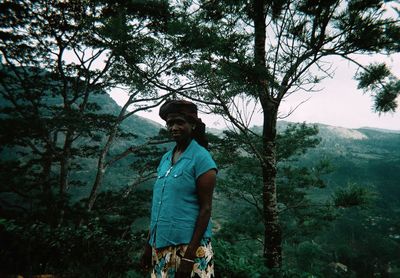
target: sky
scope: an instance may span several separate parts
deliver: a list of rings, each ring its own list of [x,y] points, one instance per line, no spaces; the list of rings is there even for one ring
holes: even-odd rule
[[[350,128],[370,127],[395,130],[400,130],[400,99],[398,96],[397,101],[399,107],[396,112],[392,112],[379,114],[373,109],[374,100],[369,93],[365,93],[361,90],[357,89],[357,81],[353,79],[356,68],[348,62],[342,60],[334,61],[335,71],[335,76],[331,79],[327,79],[322,82],[322,91],[315,93],[300,93],[292,95],[281,107],[282,112],[290,111],[290,107],[295,107],[295,104],[310,98],[307,102],[302,105],[286,120],[296,122],[302,122],[319,123]],[[397,77],[400,78],[400,54],[389,57],[383,55],[377,56],[373,59],[369,58],[363,59],[357,58],[364,63],[368,60],[379,61],[386,61],[389,66]]]
[[[287,117],[280,120],[295,122],[318,123],[354,129],[364,127],[376,128],[394,130],[400,130],[400,98],[396,99],[399,106],[396,112],[392,112],[381,114],[374,112],[373,105],[373,99],[369,94],[357,89],[357,83],[354,79],[355,67],[347,61],[337,59],[332,60],[335,71],[333,78],[323,80],[319,86],[320,92],[297,92],[288,97],[280,106],[279,115],[282,117],[288,114],[288,112],[302,103],[298,108]],[[400,78],[400,54],[390,56],[376,55],[373,57],[357,57],[357,61],[363,63],[385,61],[389,66],[397,77]],[[204,114],[200,113],[199,116],[207,126],[221,129],[226,127],[226,123],[222,118],[215,115]],[[140,112],[138,115],[155,121],[161,124],[164,124],[158,115],[158,107],[149,112]],[[114,91],[109,94],[118,104],[123,105],[127,97],[120,92]],[[260,112],[254,115],[251,125],[262,125],[262,116]]]

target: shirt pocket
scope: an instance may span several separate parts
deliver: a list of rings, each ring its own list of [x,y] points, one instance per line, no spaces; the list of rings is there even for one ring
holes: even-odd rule
[[[177,171],[173,171],[168,178],[169,182],[171,182],[174,191],[176,191],[177,197],[177,198],[181,199],[183,198],[184,199],[191,198],[192,194],[195,194],[195,180],[193,176],[188,169],[186,169],[181,168],[175,170]]]
[[[182,176],[183,172],[183,169],[178,169],[174,171],[172,172],[174,173],[171,173],[172,178],[177,179],[178,179]]]
[[[166,177],[170,167],[169,166],[167,161],[165,161],[158,167],[157,172],[157,179],[162,179]]]
[[[172,173],[174,178],[181,178],[190,179],[194,179],[194,171],[193,162],[191,159],[185,158],[184,158],[174,167],[176,167]]]

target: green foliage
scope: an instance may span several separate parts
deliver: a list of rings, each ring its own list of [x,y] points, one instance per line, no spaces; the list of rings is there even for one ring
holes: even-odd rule
[[[83,213],[81,204],[77,204],[71,207],[66,216],[62,225],[53,226],[28,216],[20,218],[8,219],[1,219],[0,230],[2,241],[2,251],[0,255],[1,268],[4,273],[23,273],[27,275],[46,273],[56,273],[60,275],[72,277],[122,277],[126,273],[138,267],[136,263],[143,244],[145,232],[132,226],[133,220],[149,214],[147,206],[150,195],[145,192],[137,195],[126,194],[125,190],[120,192],[105,192],[101,194],[95,208],[84,224],[77,225],[78,216]]]
[[[132,116],[111,100],[106,91],[118,85],[131,86],[131,107],[139,111],[148,107],[140,103],[146,95],[146,101],[157,100],[157,94],[142,70],[138,70],[131,61],[142,64],[155,56],[155,51],[161,44],[149,36],[145,36],[141,30],[157,32],[165,27],[158,20],[161,15],[168,17],[168,5],[166,1],[142,2],[135,1],[110,3],[106,1],[70,1],[54,2],[30,0],[0,3],[1,16],[4,22],[0,28],[0,127],[1,158],[0,163],[1,244],[0,261],[1,275],[22,273],[26,278],[36,274],[49,273],[69,277],[110,277],[139,276],[137,262],[147,226],[134,222],[148,213],[149,193],[138,189],[138,185],[152,178],[156,162],[160,155],[158,147],[141,146],[159,128]],[[126,159],[126,155],[137,152],[137,159]],[[106,176],[106,167],[116,171]],[[88,208],[88,202],[96,200],[93,207]],[[131,30],[133,21],[138,30]],[[132,59],[137,54],[138,60]],[[157,71],[155,67],[148,68]]]
[[[382,82],[383,79],[388,77],[389,75],[390,77],[390,72],[386,65],[387,64],[372,64],[368,66],[367,70],[359,74],[356,78],[356,79],[359,83],[357,88],[362,89],[370,87],[376,88],[379,85],[376,83]]]
[[[289,124],[283,132],[278,134],[276,139],[277,145],[277,160],[283,161],[289,158],[292,158],[298,155],[304,154],[307,150],[311,148],[315,148],[320,142],[320,140],[317,136],[318,130],[317,126],[310,127],[303,123],[302,124],[292,125]]]
[[[331,241],[336,246],[329,246],[330,252],[334,253],[336,259],[346,265],[360,276],[366,277],[377,275],[388,275],[388,267],[390,264],[397,265],[398,261],[393,255],[399,252],[399,242],[393,239],[393,229],[389,228],[398,221],[398,217],[388,211],[384,212],[376,209],[371,209],[367,211],[356,209],[351,209],[336,223],[334,232],[324,235],[322,239],[326,242]],[[387,215],[392,215],[392,219],[388,219]]]
[[[388,253],[395,254],[398,247],[393,231],[397,229],[398,221],[392,208],[398,208],[398,203],[393,196],[397,196],[399,192],[395,188],[398,170],[398,133],[383,133],[373,130],[366,129],[355,131],[363,134],[367,137],[347,137],[343,130],[322,126],[318,128],[319,134],[315,133],[316,128],[301,125],[289,126],[286,131],[286,124],[282,123],[283,127],[278,136],[282,146],[298,146],[290,149],[291,156],[279,155],[284,159],[278,162],[277,191],[284,242],[283,248],[284,262],[282,268],[274,273],[270,273],[264,269],[253,266],[269,277],[354,277],[358,275],[367,276],[381,268],[382,274],[389,261],[393,265],[397,265],[396,259]],[[260,169],[254,158],[247,153],[248,147],[242,147],[243,137],[226,132],[222,140],[228,145],[226,153],[222,147],[217,150],[217,156],[228,162],[221,173],[217,189],[216,221],[221,225],[215,237],[225,242],[224,248],[235,254],[241,250],[245,260],[255,254],[261,258],[261,240],[263,233],[261,199],[260,192],[262,184]],[[367,240],[358,232],[357,227],[368,230],[362,233],[375,243],[369,249]],[[355,237],[343,236],[340,232],[347,233],[354,230]],[[223,268],[224,276],[236,275]],[[379,262],[377,268],[370,268],[374,260]],[[215,249],[216,257],[220,251],[218,245]],[[365,254],[381,254],[379,258]],[[236,264],[241,264],[238,258],[233,258]],[[218,263],[226,264],[220,257]],[[297,140],[305,144],[297,144]],[[310,149],[305,146],[315,146]]]
[[[386,16],[383,1],[306,1],[233,1],[228,3],[216,1],[206,1],[202,2],[188,1],[186,5],[175,6],[185,24],[176,41],[179,52],[190,57],[186,69],[178,68],[183,76],[202,87],[184,95],[214,105],[213,111],[229,119],[237,134],[227,134],[227,141],[236,142],[239,153],[231,155],[251,165],[252,171],[239,162],[226,171],[226,184],[221,185],[228,196],[235,196],[255,206],[258,213],[262,214],[265,226],[265,254],[270,258],[265,262],[272,268],[281,266],[281,237],[277,215],[281,208],[286,212],[288,222],[294,225],[304,226],[308,234],[314,228],[316,235],[315,215],[305,208],[312,206],[332,207],[333,203],[326,200],[313,201],[309,196],[318,189],[326,187],[324,179],[329,169],[325,159],[313,169],[300,165],[284,165],[285,160],[296,159],[320,142],[311,136],[315,131],[304,129],[303,134],[295,128],[289,129],[283,138],[276,134],[276,125],[280,103],[284,98],[299,90],[313,91],[321,79],[332,76],[331,65],[325,61],[330,56],[341,57],[353,63],[360,69],[367,68],[353,59],[353,54],[395,53],[399,45],[396,34],[399,27],[399,20]],[[395,100],[398,94],[396,79],[380,84],[373,89],[377,111],[387,111],[396,108]],[[248,125],[259,106],[263,120],[261,136],[257,134]],[[224,52],[218,47],[227,44],[234,36],[245,38],[232,52],[228,46]],[[254,103],[260,105],[253,110],[246,107]],[[327,214],[327,223],[334,218],[333,214]],[[384,72],[377,77],[387,77]]]
[[[265,277],[266,269],[264,265],[261,257],[257,255],[249,248],[244,245],[235,243],[235,244],[230,243],[222,239],[217,238],[213,242],[213,248],[215,251],[215,264],[216,266],[215,271],[219,277]]]
[[[377,111],[384,112],[395,111],[398,105],[397,104],[396,100],[399,94],[400,90],[400,82],[399,80],[395,80],[386,85],[383,90],[378,92],[376,96],[375,102],[375,106],[377,110]]]
[[[286,242],[296,245],[320,233],[323,229],[327,229],[332,221],[338,216],[333,207],[326,201],[315,201],[311,196],[312,189],[325,187],[324,176],[330,172],[330,164],[325,161],[316,164],[311,167],[304,167],[300,162],[303,155],[311,148],[315,148],[320,141],[316,136],[318,131],[315,127],[309,127],[304,124],[290,125],[278,135],[278,156],[281,160],[278,165],[278,176],[277,183],[280,214],[280,220],[284,228],[283,234]],[[223,172],[217,188],[218,192],[223,194],[230,200],[236,204],[230,213],[236,220],[224,223],[216,236],[227,242],[241,246],[251,246],[245,248],[256,248],[259,244],[259,239],[263,237],[263,215],[261,190],[262,186],[261,170],[256,160],[249,153],[249,149],[244,143],[244,139],[239,135],[226,132],[223,141],[236,146],[236,151],[229,154],[233,162]],[[305,267],[303,262],[296,262],[292,267],[307,273],[312,269],[315,273],[319,267]],[[286,275],[283,270],[281,273],[271,274],[271,276],[281,277],[291,277],[290,270]],[[221,157],[227,157],[227,153],[223,152]],[[222,264],[232,264],[222,260]],[[265,269],[259,268],[258,269],[265,273]],[[320,255],[310,258],[311,261]],[[292,255],[297,258],[297,252]],[[229,215],[224,217],[229,219]],[[321,259],[321,264],[325,261]],[[242,263],[238,260],[237,264]],[[257,139],[256,135],[253,140]]]
[[[381,63],[382,64],[372,64],[365,68],[365,70],[357,75],[356,79],[359,83],[358,88],[366,91],[370,91],[375,92],[375,106],[377,111],[384,112],[395,111],[397,107],[396,99],[399,94],[400,90],[400,82],[389,70],[386,65]]]
[[[355,184],[349,183],[346,188],[341,188],[337,189],[334,195],[333,199],[335,206],[345,208],[357,206],[361,207],[362,206],[366,206],[370,204],[374,200],[375,194],[371,191],[364,187]]]
[[[318,271],[321,267],[321,266],[317,264],[322,262],[321,257],[325,255],[321,247],[317,244],[313,242],[305,241],[298,244],[296,252],[297,263],[300,269],[301,269],[306,272],[313,273],[318,273]]]

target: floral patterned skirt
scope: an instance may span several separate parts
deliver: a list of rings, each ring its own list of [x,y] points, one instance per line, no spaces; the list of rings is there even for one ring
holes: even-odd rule
[[[152,253],[152,263],[153,267],[151,273],[151,278],[173,278],[180,264],[181,259],[184,255],[188,245],[178,245],[157,249],[153,248]],[[201,240],[200,245],[196,251],[196,258],[193,260],[195,261],[191,275],[191,277],[195,277],[208,278],[214,277],[213,253],[210,238],[206,238]]]

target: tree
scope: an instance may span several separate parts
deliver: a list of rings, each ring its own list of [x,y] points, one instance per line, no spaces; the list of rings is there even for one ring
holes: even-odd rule
[[[304,124],[288,125],[277,137],[278,148],[277,152],[279,179],[277,179],[278,191],[280,223],[284,228],[284,239],[286,247],[286,253],[290,254],[288,246],[296,246],[317,234],[334,219],[334,208],[330,201],[314,201],[308,194],[317,188],[325,188],[325,183],[322,177],[329,171],[329,165],[323,161],[306,166],[299,162],[306,151],[316,147],[320,141],[317,135],[318,131],[316,127],[309,127]],[[250,249],[251,254],[261,253],[253,249],[263,245],[263,231],[262,182],[261,168],[243,137],[232,132],[225,132],[224,144],[236,146],[235,151],[229,150],[229,157],[232,161],[220,183],[219,190],[225,194],[227,198],[235,203],[235,221],[225,223],[217,235],[217,239],[238,245],[238,250]],[[296,268],[291,262],[295,260],[295,256],[287,255],[288,260],[284,266],[289,266],[290,273],[294,273]],[[247,263],[254,268],[258,261],[254,259]],[[261,276],[265,269],[252,269]],[[261,138],[254,138],[254,143],[257,139],[261,146]],[[244,274],[242,276],[251,277],[251,275]],[[229,268],[223,270],[228,272]],[[256,133],[258,129],[253,129]]]
[[[313,91],[323,78],[330,77],[333,73],[328,57],[338,57],[349,61],[357,66],[359,70],[356,77],[359,82],[359,87],[371,91],[375,98],[376,111],[393,111],[396,107],[395,100],[399,93],[399,81],[384,64],[363,65],[357,61],[357,55],[368,55],[381,52],[389,54],[399,51],[400,32],[399,20],[385,13],[392,8],[390,2],[376,1],[341,1],[337,0],[327,1],[310,0],[298,1],[269,1],[255,0],[250,1],[188,1],[180,5],[175,5],[176,20],[170,27],[170,33],[182,51],[191,52],[191,59],[184,70],[185,79],[196,81],[202,86],[195,91],[187,91],[184,95],[189,98],[196,99],[210,107],[211,111],[223,115],[244,138],[243,142],[247,144],[261,165],[263,181],[263,217],[265,226],[264,241],[264,254],[268,268],[280,267],[282,258],[281,254],[282,234],[278,218],[278,204],[276,190],[276,126],[280,103],[287,97],[299,90]],[[260,109],[263,117],[261,140],[262,144],[258,144],[253,138],[258,137],[249,127],[255,109]]]
[[[353,184],[347,187],[343,187],[332,194],[332,186],[330,176],[335,175],[332,166],[326,159],[313,157],[311,151],[318,153],[323,152],[323,147],[317,146],[321,140],[318,136],[318,130],[316,126],[308,126],[304,124],[288,124],[285,128],[282,122],[277,137],[277,194],[280,223],[283,233],[283,244],[282,248],[286,258],[279,273],[283,277],[315,275],[323,274],[328,277],[332,277],[331,262],[343,262],[342,257],[332,256],[336,251],[335,244],[330,240],[325,239],[330,235],[335,236],[335,225],[355,209],[365,208],[373,203],[375,195],[364,187]],[[262,239],[263,235],[262,182],[261,167],[240,135],[226,131],[220,143],[221,147],[214,149],[214,154],[219,165],[224,165],[217,190],[220,203],[228,203],[217,208],[218,212],[223,211],[224,217],[217,220],[223,222],[220,229],[216,234],[216,256],[219,262],[216,266],[219,274],[223,276],[258,277],[265,276],[268,271],[260,265]],[[220,257],[220,251],[229,257]],[[355,270],[351,265],[349,271]],[[236,204],[230,208],[232,203]],[[255,132],[259,131],[254,127]]]
[[[98,151],[98,170],[88,201],[88,211],[92,207],[108,166],[132,152],[128,150],[106,161],[112,145],[118,134],[121,123],[139,111],[151,108],[160,104],[170,93],[160,94],[148,80],[160,78],[176,59],[176,55],[169,55],[156,36],[163,24],[157,22],[168,15],[168,4],[159,1],[144,3],[111,3],[99,1],[91,3],[83,1],[56,3],[22,1],[14,3],[8,2],[1,4],[6,21],[1,31],[1,44],[2,60],[4,65],[1,94],[9,106],[5,112],[13,118],[21,117],[27,121],[37,119],[44,145],[47,146],[46,157],[48,173],[56,156],[60,164],[60,196],[64,196],[69,186],[69,174],[73,157],[79,153],[73,146],[83,136],[95,137],[93,133],[100,130],[107,132],[107,141],[99,143],[97,150],[92,149],[80,154],[84,156],[93,155]],[[92,101],[91,97],[121,85],[130,92],[128,100],[117,115],[107,115]],[[25,134],[28,142],[33,134],[32,130]],[[50,98],[53,98],[51,105],[42,103]],[[51,121],[53,126],[47,127],[45,121]],[[40,153],[37,147],[30,142],[30,146]],[[9,112],[12,106],[15,110],[16,115]],[[57,148],[61,143],[63,147]],[[43,109],[49,110],[44,113]]]
[[[68,248],[61,242],[70,240],[76,243],[94,235],[111,249],[118,246],[117,238],[138,239],[130,233],[130,224],[143,213],[143,200],[136,201],[137,209],[129,213],[132,217],[118,223],[118,227],[113,229],[95,219],[110,217],[101,213],[103,209],[115,210],[116,202],[123,213],[139,198],[131,198],[131,202],[127,202],[126,198],[136,185],[152,177],[160,149],[150,150],[143,144],[145,139],[136,146],[132,143],[123,151],[111,148],[115,142],[137,138],[136,130],[128,131],[121,129],[121,124],[137,112],[158,105],[168,93],[163,94],[156,91],[149,81],[160,77],[173,60],[156,36],[162,26],[159,20],[163,15],[168,15],[168,6],[162,1],[108,3],[110,1],[65,1],[59,2],[37,1],[8,1],[0,4],[1,15],[3,20],[0,30],[0,74],[1,168],[0,175],[1,233],[10,239],[10,245],[15,253],[1,254],[2,258],[13,258],[16,262],[8,267],[25,271],[28,275],[49,269],[63,271],[62,263],[74,265],[79,259],[77,248]],[[134,160],[135,164],[132,186],[116,193],[101,194],[101,202],[104,206],[92,211],[108,166],[135,152],[148,161],[144,163],[138,158]],[[130,93],[127,103],[115,114],[102,105],[101,101],[108,100],[105,92],[120,85]],[[89,181],[90,177],[82,174],[88,171],[86,163],[97,159],[97,175],[93,181]],[[71,196],[77,187],[87,187],[92,184],[88,196]],[[53,260],[60,254],[72,259],[58,263]],[[106,248],[99,246],[98,255],[104,254]],[[86,200],[84,208],[76,199]],[[44,251],[35,253],[39,249]]]
[[[20,1],[14,3],[8,2],[2,3],[2,10],[4,14],[5,24],[1,29],[2,80],[1,95],[5,106],[3,112],[3,122],[7,125],[17,125],[20,129],[20,133],[10,133],[10,129],[4,129],[3,138],[7,140],[4,144],[14,148],[22,147],[33,163],[25,163],[31,170],[33,184],[17,182],[18,194],[25,193],[25,197],[42,186],[44,194],[57,196],[55,202],[49,202],[53,207],[52,211],[55,217],[53,225],[62,224],[64,211],[67,201],[68,190],[71,186],[70,175],[72,169],[78,167],[75,158],[95,155],[95,149],[76,149],[77,142],[83,138],[92,136],[95,130],[106,131],[114,117],[106,113],[98,114],[99,108],[92,100],[93,95],[104,93],[104,89],[113,84],[107,75],[114,58],[113,54],[108,56],[102,67],[93,66],[101,59],[105,59],[106,48],[102,47],[89,50],[88,44],[90,32],[93,28],[95,16],[88,5],[79,2],[69,3],[65,2],[51,4],[43,2]],[[59,192],[53,189],[56,178]],[[38,175],[42,178],[37,180],[34,175]],[[27,173],[20,176],[25,178]]]

